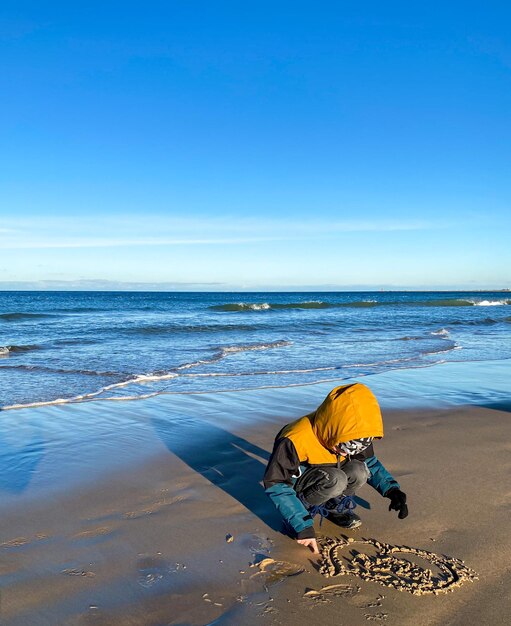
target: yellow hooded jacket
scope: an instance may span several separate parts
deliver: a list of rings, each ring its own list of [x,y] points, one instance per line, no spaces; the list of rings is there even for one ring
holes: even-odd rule
[[[306,463],[310,465],[336,463],[338,457],[332,450],[337,444],[355,439],[371,437],[376,438],[383,438],[383,425],[380,407],[374,395],[369,388],[360,383],[335,387],[329,394],[317,410],[289,424],[279,433],[279,437],[285,437],[291,440],[295,447],[300,463]]]

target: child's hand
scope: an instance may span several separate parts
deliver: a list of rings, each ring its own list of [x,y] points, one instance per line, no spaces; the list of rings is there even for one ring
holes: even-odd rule
[[[320,553],[318,548],[317,541],[315,538],[307,538],[305,539],[297,539],[297,542],[302,545],[306,547],[309,547],[311,551],[315,554],[319,554]]]
[[[385,496],[391,500],[389,507],[389,511],[394,510],[398,511],[398,519],[405,519],[408,515],[408,508],[406,503],[407,499],[406,494],[397,488],[391,488]]]

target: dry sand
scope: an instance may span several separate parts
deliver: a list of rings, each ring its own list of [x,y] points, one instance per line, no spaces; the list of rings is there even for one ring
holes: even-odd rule
[[[281,521],[259,484],[275,433],[285,423],[320,403],[324,389],[312,389],[210,395],[192,399],[161,398],[148,404],[108,405],[96,402],[76,411],[101,410],[106,416],[129,411],[150,414],[149,431],[156,442],[153,454],[137,460],[131,452],[126,465],[110,468],[92,482],[74,482],[65,489],[47,489],[10,498],[0,517],[1,624],[6,626],[59,625],[142,625],[339,624],[354,625],[374,622],[429,625],[508,624],[511,613],[511,564],[510,511],[511,419],[508,411],[471,406],[447,409],[384,411],[386,438],[377,445],[377,453],[408,495],[410,514],[404,521],[388,510],[388,502],[367,485],[360,491],[362,528],[346,532],[325,521],[319,531],[324,538],[340,538],[337,559],[353,571],[327,578],[321,572],[321,559],[280,533]],[[390,554],[384,545],[408,547],[463,561],[467,572],[453,587],[451,594],[440,589],[451,574],[440,565],[448,560],[426,561],[423,553]],[[426,578],[441,593],[420,595],[410,593],[410,575]],[[390,587],[366,574],[376,563],[383,578],[394,566]],[[396,583],[399,564],[384,562],[391,557],[405,559],[402,581]],[[324,558],[334,543],[323,540]],[[64,465],[59,483],[66,484]],[[119,444],[116,454],[122,458],[123,448]]]

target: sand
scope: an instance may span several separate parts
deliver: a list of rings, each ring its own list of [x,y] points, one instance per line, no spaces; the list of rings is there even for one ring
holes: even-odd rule
[[[275,433],[285,423],[318,405],[325,393],[321,385],[306,388],[167,398],[121,404],[95,402],[81,406],[26,410],[18,414],[27,424],[46,423],[48,433],[65,415],[68,429],[101,412],[101,438],[85,437],[63,446],[52,435],[37,463],[17,469],[18,489],[5,492],[0,520],[1,623],[7,626],[56,625],[143,625],[335,624],[358,625],[373,621],[394,624],[508,624],[511,611],[511,541],[509,533],[511,425],[509,410],[470,406],[398,410],[384,408],[385,439],[377,445],[378,455],[400,482],[408,497],[410,515],[404,521],[388,510],[388,502],[367,485],[359,492],[362,527],[348,532],[325,521],[320,530],[323,553],[319,558],[281,533],[281,521],[259,484]],[[136,428],[119,428],[123,422],[137,424]]]

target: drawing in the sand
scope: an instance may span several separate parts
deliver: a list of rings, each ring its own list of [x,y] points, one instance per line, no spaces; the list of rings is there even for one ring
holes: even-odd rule
[[[476,573],[465,565],[461,560],[406,546],[393,546],[373,539],[333,538],[325,538],[321,551],[323,559],[320,569],[321,573],[328,577],[344,575],[355,575],[366,581],[372,581],[402,591],[407,591],[415,595],[434,594],[452,591],[466,581],[474,581],[477,577]],[[436,569],[436,573],[427,567],[419,564],[416,560],[429,563]],[[359,550],[366,550],[367,554]]]

